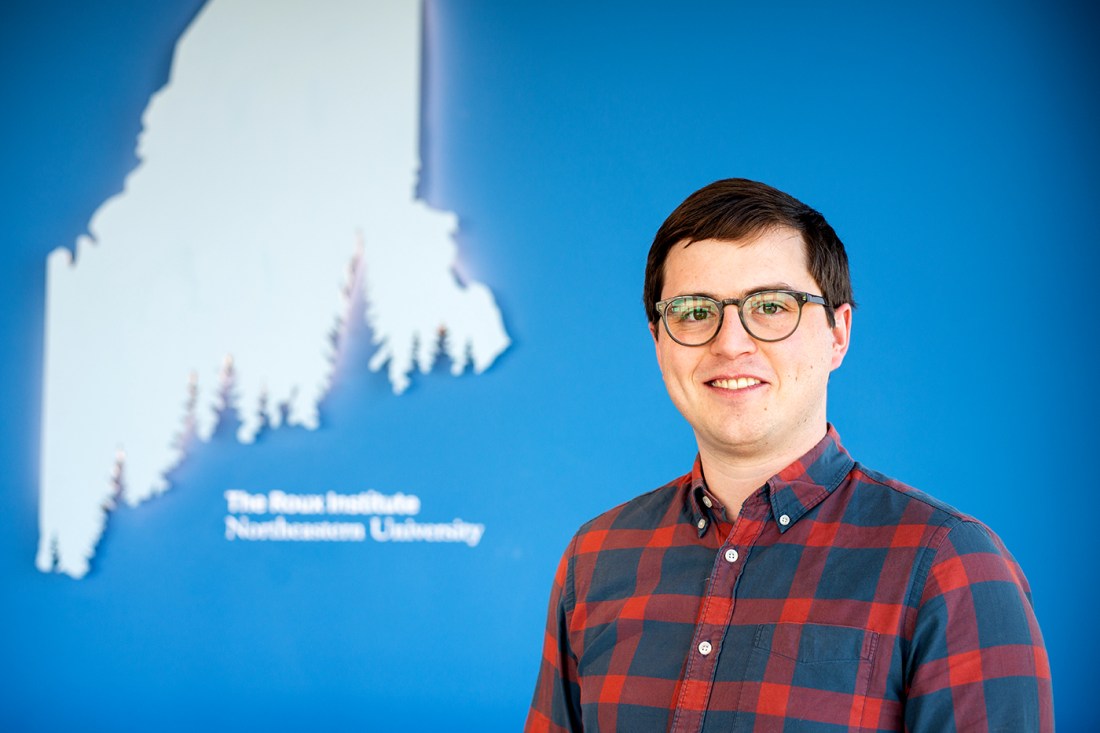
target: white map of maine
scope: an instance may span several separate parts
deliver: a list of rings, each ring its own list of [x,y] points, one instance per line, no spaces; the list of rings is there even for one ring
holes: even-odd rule
[[[360,278],[376,349],[370,368],[386,367],[395,394],[407,389],[413,368],[428,372],[442,344],[455,372],[485,370],[510,343],[491,291],[456,276],[455,214],[434,210],[414,197],[419,169],[421,0],[331,1],[211,0],[177,43],[168,83],[147,106],[137,149],[139,161],[120,193],[100,206],[74,250],[59,248],[48,256],[45,373],[38,569],[84,577],[117,495],[133,506],[169,488],[163,475],[182,458],[181,433],[209,439],[222,404],[225,374],[231,372],[242,424],[236,437],[250,443],[263,423],[262,409],[271,425],[288,424],[316,428],[319,404],[332,379],[334,352],[330,337],[339,319],[348,317],[349,277]]]

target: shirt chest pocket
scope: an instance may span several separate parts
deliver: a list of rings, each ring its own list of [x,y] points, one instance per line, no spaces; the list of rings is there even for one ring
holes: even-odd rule
[[[864,698],[867,692],[878,641],[878,633],[863,628],[818,624],[779,623],[760,625],[755,632],[738,709],[787,721],[784,730],[797,730],[802,722],[815,729],[818,725],[858,726],[862,718]]]

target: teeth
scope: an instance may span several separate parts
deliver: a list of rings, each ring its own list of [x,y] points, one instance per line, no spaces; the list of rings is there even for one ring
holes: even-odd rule
[[[719,379],[711,381],[713,385],[724,389],[736,390],[741,389],[761,383],[759,379],[742,377],[737,379]]]

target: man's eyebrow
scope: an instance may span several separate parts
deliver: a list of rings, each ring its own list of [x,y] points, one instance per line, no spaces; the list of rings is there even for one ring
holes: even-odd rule
[[[788,283],[778,282],[759,285],[742,291],[739,295],[732,296],[740,300],[751,295],[764,291],[777,290],[798,290]],[[681,297],[687,295],[700,295],[708,297],[715,300],[722,300],[729,296],[723,296],[712,292],[704,291],[698,291],[690,293],[684,293]]]
[[[774,290],[798,290],[788,283],[784,282],[778,282],[776,283],[764,284],[744,291],[742,297],[763,291]]]

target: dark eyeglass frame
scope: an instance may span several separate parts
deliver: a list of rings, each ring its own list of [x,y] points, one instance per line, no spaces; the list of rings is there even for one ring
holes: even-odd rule
[[[720,333],[724,320],[725,307],[731,305],[737,306],[738,315],[744,329],[754,340],[770,343],[784,340],[794,334],[800,324],[803,307],[807,302],[821,305],[826,309],[831,321],[834,317],[832,308],[822,296],[816,295],[801,291],[778,289],[767,289],[750,293],[741,298],[716,299],[709,296],[697,294],[686,294],[674,296],[658,302],[654,305],[660,316],[666,332],[676,343],[686,346],[703,346],[709,343]],[[798,317],[791,331],[784,336],[777,338],[762,338],[753,333],[747,322],[741,305],[750,299],[769,293],[779,293],[793,296],[798,304]],[[687,343],[674,336],[667,320],[667,308],[672,302],[682,298],[693,298],[708,301],[718,307],[718,322],[710,337],[699,343]]]

